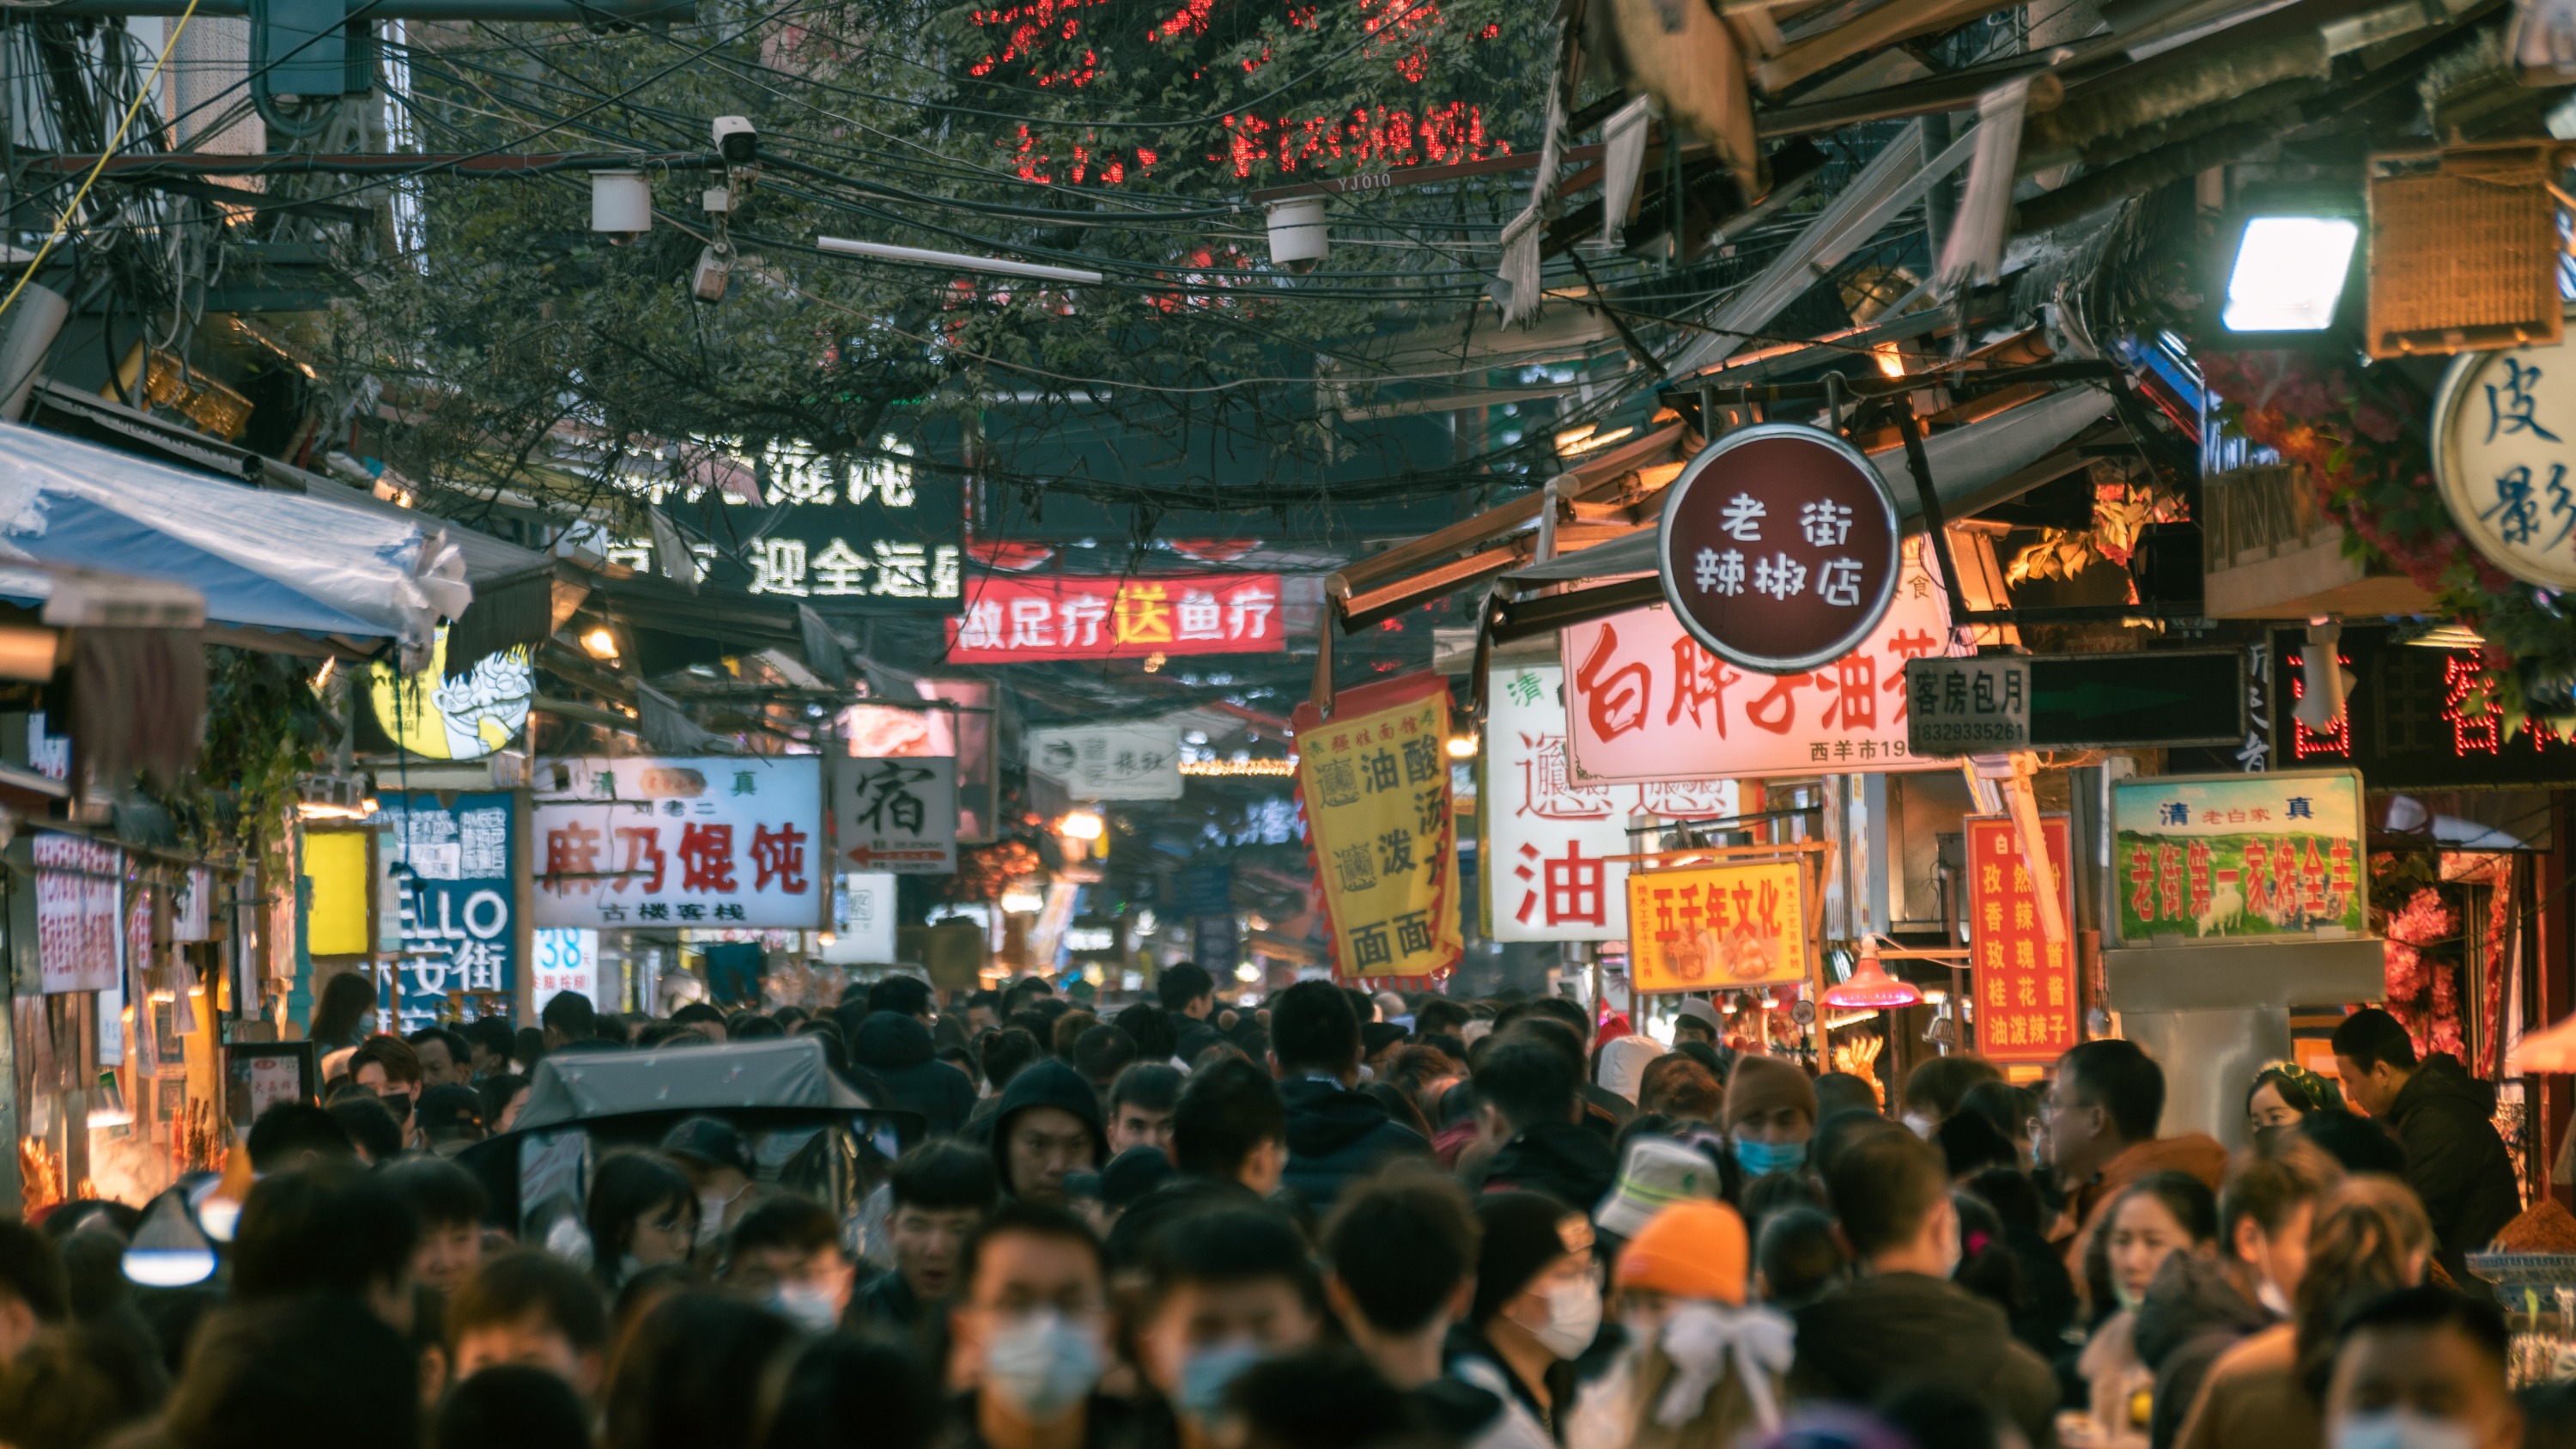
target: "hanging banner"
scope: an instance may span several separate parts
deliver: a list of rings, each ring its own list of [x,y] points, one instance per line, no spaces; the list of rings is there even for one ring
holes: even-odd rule
[[[1562,668],[1551,664],[1494,669],[1488,681],[1482,856],[1494,940],[1504,941],[1606,941],[1628,937],[1627,864],[1606,858],[1653,847],[1650,835],[1630,835],[1630,827],[1658,819],[1718,819],[1736,814],[1735,782],[1576,783],[1566,759]]]
[[[957,869],[957,760],[952,757],[913,757],[836,761],[833,806],[840,861],[865,871],[921,875],[951,874]]]
[[[437,629],[431,654],[422,670],[400,676],[390,664],[371,665],[369,683],[373,723],[387,741],[416,757],[460,761],[483,759],[517,739],[525,727],[536,679],[529,650],[522,646],[486,655],[453,679],[445,671],[447,627]]]
[[[504,792],[462,793],[444,803],[438,794],[418,792],[381,796],[376,824],[386,834],[389,873],[398,897],[398,970],[393,973],[393,1007],[405,1033],[449,1015],[449,992],[514,992],[518,973],[513,907],[518,867],[511,794]]]
[[[2066,943],[2049,941],[2038,918],[2036,885],[2026,864],[2016,827],[2010,816],[1970,816],[1964,821],[1977,1054],[1996,1062],[2050,1062],[2080,1040],[2074,961]],[[2040,816],[2054,892],[2060,897],[2061,921],[2075,921],[2071,875],[2068,870],[2069,822],[2065,815]]]
[[[1183,790],[1178,727],[1168,722],[1142,721],[1030,730],[1028,734],[1028,770],[1063,784],[1072,799],[1118,801],[1180,798]]]
[[[1206,574],[1147,577],[981,576],[969,579],[963,617],[948,624],[950,663],[1002,663],[1211,654],[1279,653],[1287,647],[1280,617],[1281,581],[1275,574]]]
[[[538,762],[534,825],[539,846],[533,926],[663,927],[816,929],[825,924],[830,892],[826,882],[822,756],[579,758]]]
[[[2171,776],[2117,781],[2112,790],[2113,869],[2119,942],[2130,946],[2226,939],[2360,936],[2366,934],[2368,874],[2363,849],[2362,776],[2351,771],[2302,771],[2233,775]]]
[[[1563,630],[1561,658],[1567,663],[1566,730],[1574,779],[1578,782],[1729,778],[1941,768],[1953,762],[1914,757],[1907,743],[1906,665],[1911,659],[1951,655],[1947,600],[1917,538],[1906,540],[1891,603],[1861,645],[1817,670],[1774,676],[1743,671],[1700,646],[1664,606],[1637,610]]]
[[[123,870],[121,853],[115,847],[74,835],[40,832],[33,838],[38,957],[41,991],[45,994],[114,989],[118,986],[120,917],[118,905]]]
[[[1355,982],[1423,982],[1453,970],[1463,953],[1455,829],[1446,746],[1450,717],[1448,685],[1439,674],[1422,673],[1341,692],[1328,722],[1312,702],[1299,705],[1291,722],[1298,756],[1298,793],[1317,879],[1321,884],[1336,979]]]
[[[1740,989],[1807,982],[1811,968],[1806,926],[1804,868],[1797,860],[1786,860],[1635,871],[1627,879],[1631,978],[1638,992]]]

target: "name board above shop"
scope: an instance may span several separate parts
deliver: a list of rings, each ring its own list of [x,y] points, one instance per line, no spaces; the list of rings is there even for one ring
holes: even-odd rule
[[[1690,636],[1726,662],[1765,674],[1796,674],[1842,658],[1863,642],[1889,606],[1901,567],[1896,510],[1883,478],[1857,449],[1833,434],[1806,425],[1773,423],[1725,434],[1690,460],[1667,491],[1658,540],[1658,562],[1664,598]]]
[[[826,860],[822,756],[583,758],[539,761],[533,819],[539,847],[533,924],[539,927],[817,929],[826,923],[831,894]]]
[[[1909,741],[1915,753],[1952,756],[2031,749],[2235,745],[2243,738],[2249,706],[2244,654],[2221,651],[2016,656],[1988,655],[1967,659],[1913,661],[1908,667]]]
[[[1272,574],[1203,574],[1148,577],[979,576],[971,581],[962,617],[948,625],[950,663],[1007,663],[1211,654],[1284,653],[1280,577]]]
[[[2357,937],[2366,934],[2368,873],[2363,847],[2362,776],[2352,771],[2330,770],[2123,779],[2112,787],[2112,876],[2118,943],[2129,946],[2223,940]]]
[[[1490,674],[1479,823],[1492,939],[1509,942],[1625,940],[1629,933],[1626,862],[1610,859],[1652,846],[1629,829],[1661,819],[1721,819],[1738,813],[1734,781],[1576,782],[1566,758],[1563,669],[1553,664],[1505,667]]]
[[[840,858],[835,867],[898,874],[951,874],[957,869],[957,761],[950,757],[911,756],[879,759],[836,759],[832,806]]]
[[[446,671],[447,626],[438,627],[430,657],[423,669],[401,676],[385,662],[372,666],[369,677],[372,722],[388,743],[422,759],[477,761],[510,744],[525,728],[536,680],[529,652],[523,645],[487,655],[453,678]]]
[[[1028,737],[1028,769],[1063,786],[1074,800],[1117,800],[1178,799],[1183,792],[1178,727],[1168,722],[1143,721],[1030,730]]]
[[[514,992],[518,966],[513,914],[516,874],[513,797],[506,793],[461,793],[445,804],[436,793],[391,794],[380,801],[377,824],[387,834],[384,849],[398,895],[399,968],[395,973],[393,1006],[407,1031],[446,1015],[450,992]]]
[[[1563,630],[1560,649],[1567,668],[1566,736],[1577,781],[1645,781],[1884,771],[1939,767],[1947,760],[1914,757],[1907,739],[1906,665],[1913,659],[1945,656],[1950,633],[1946,599],[1918,538],[1903,541],[1900,570],[1887,609],[1861,643],[1815,670],[1769,675],[1745,671],[1711,653],[1685,632],[1668,607],[1640,609]]]
[[[706,578],[715,583],[809,602],[824,612],[955,614],[963,593],[964,497],[957,472],[916,464],[911,444],[886,436],[872,453],[825,456],[802,442],[781,439],[755,449],[730,440],[713,441],[699,474],[749,474],[767,507],[742,502],[742,492],[709,485],[694,500],[675,495],[663,505],[699,539],[691,544]],[[646,570],[656,566],[652,539],[620,539],[607,549],[610,560]]]
[[[2521,349],[2464,352],[2453,362],[2437,392],[2433,416],[2435,476],[2445,504],[2461,534],[2486,559],[2518,579],[2552,589],[2576,588],[2576,480],[2569,475],[2576,437],[2576,330],[2560,341]]]
[[[2346,626],[2336,648],[2354,687],[2342,716],[2326,731],[2308,729],[2289,712],[2305,690],[2298,630],[2276,634],[2273,669],[2278,694],[2276,758],[2287,767],[2351,765],[2377,790],[2489,788],[2501,785],[2576,785],[2576,742],[2546,720],[2529,720],[2508,732],[2495,706],[2485,667],[2477,650],[2453,650],[2405,644],[2389,629]]]

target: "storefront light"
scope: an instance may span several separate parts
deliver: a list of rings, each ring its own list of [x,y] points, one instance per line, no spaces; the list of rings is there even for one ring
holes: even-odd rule
[[[1100,839],[1104,832],[1105,824],[1099,813],[1089,811],[1074,811],[1064,816],[1058,823],[1059,833],[1070,838],[1089,841]]]
[[[1006,891],[999,902],[1005,914],[1033,914],[1043,909],[1045,902],[1043,896],[1036,892],[1022,889]]]
[[[2225,328],[2235,332],[2323,331],[2332,325],[2360,235],[2359,221],[2348,216],[2256,215],[2247,219],[2230,266],[2222,319]]]
[[[1460,733],[1449,737],[1446,743],[1446,751],[1451,758],[1463,760],[1473,758],[1477,751],[1476,739],[1472,734]]]
[[[619,658],[620,653],[616,638],[605,626],[592,628],[580,637],[584,650],[596,659],[613,662]]]
[[[123,1274],[131,1281],[147,1287],[175,1288],[201,1283],[214,1274],[217,1258],[211,1243],[193,1220],[187,1208],[184,1188],[164,1193],[144,1217],[122,1259]]]

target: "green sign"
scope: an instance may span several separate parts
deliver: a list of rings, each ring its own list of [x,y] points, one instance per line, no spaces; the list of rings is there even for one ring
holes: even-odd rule
[[[2363,851],[2362,778],[2349,770],[2162,777],[2119,781],[2112,790],[2113,880],[2120,942],[2134,947],[2159,942],[2361,936],[2367,933],[2367,860]]]

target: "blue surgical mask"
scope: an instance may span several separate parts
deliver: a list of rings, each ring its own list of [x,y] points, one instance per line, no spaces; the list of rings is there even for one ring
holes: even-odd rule
[[[981,1384],[1037,1423],[1054,1423],[1090,1395],[1105,1368],[1096,1336],[1052,1309],[1027,1314],[997,1333],[986,1347]]]
[[[1757,1177],[1776,1172],[1789,1172],[1801,1169],[1806,1159],[1808,1145],[1804,1142],[1772,1144],[1738,1138],[1733,1141],[1732,1148],[1735,1157],[1748,1175]]]
[[[1176,1394],[1176,1409],[1203,1425],[1214,1422],[1221,1415],[1226,1388],[1243,1372],[1267,1356],[1261,1346],[1240,1338],[1193,1350],[1183,1362]]]

